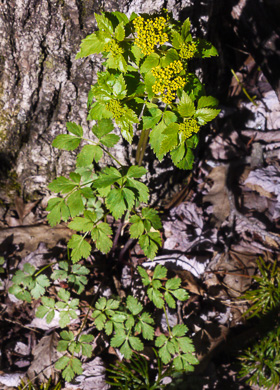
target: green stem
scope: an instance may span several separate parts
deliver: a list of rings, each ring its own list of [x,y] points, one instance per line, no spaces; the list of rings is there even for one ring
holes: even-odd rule
[[[91,140],[86,138],[82,138],[83,140],[91,143],[95,145],[96,146],[98,146],[106,153],[115,161],[122,167],[123,167],[123,163],[122,165],[121,162],[117,159],[108,151],[99,143],[97,143]]]
[[[36,277],[46,269],[50,267],[51,267],[51,266],[56,264],[56,261],[55,263],[51,263],[47,265],[41,269],[36,273],[35,274],[34,276]]]
[[[169,323],[167,314],[165,306],[163,306],[163,310],[165,314],[166,320],[167,325],[170,337],[172,336],[172,333],[171,328]]]
[[[115,161],[122,167],[123,167],[123,164],[117,159],[109,152],[102,146],[100,145],[98,146],[106,153]]]
[[[257,108],[258,106],[258,104],[254,101],[255,97],[254,95],[253,99],[248,93],[243,84],[240,80],[237,75],[232,68],[231,71],[234,77],[238,83],[241,88],[243,92],[252,104],[253,103]]]
[[[144,129],[146,130],[142,130],[141,133],[137,149],[136,154],[136,163],[140,166],[142,163],[144,155],[147,145],[149,136],[151,129]]]

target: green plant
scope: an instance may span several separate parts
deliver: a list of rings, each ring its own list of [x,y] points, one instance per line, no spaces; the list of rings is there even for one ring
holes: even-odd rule
[[[62,387],[60,382],[57,384],[56,385],[52,384],[52,378],[49,378],[48,382],[46,383],[42,383],[41,385],[37,386],[35,385],[30,381],[29,380],[25,382],[24,380],[21,380],[21,384],[16,388],[19,390],[60,390],[61,388]]]
[[[248,377],[247,382],[251,385],[258,385],[268,389],[275,388],[279,385],[280,377],[280,326],[268,333],[266,336],[254,343],[252,347],[248,348],[242,356],[240,356],[241,364],[241,369],[239,373],[241,377]]]
[[[280,327],[277,325],[278,321],[278,311],[280,303],[280,277],[279,268],[276,261],[266,264],[262,258],[261,257],[257,263],[261,276],[253,276],[256,283],[255,288],[246,292],[242,297],[248,300],[252,304],[245,314],[249,314],[248,318],[255,317],[259,317],[259,322],[258,327],[259,331],[258,338],[239,358],[241,362],[241,368],[239,373],[240,377],[247,377],[247,383],[263,386],[268,389],[274,388],[279,385],[280,375]]]
[[[165,370],[161,360],[158,356],[155,349],[154,351],[156,360],[156,366],[151,370],[148,363],[149,363],[146,357],[140,355],[134,354],[129,362],[125,361],[121,361],[107,369],[108,375],[108,379],[107,383],[122,390],[157,390],[166,388],[166,384],[163,384],[163,379],[171,375],[171,368]]]
[[[113,241],[112,216],[124,229],[124,233],[133,240],[137,240],[145,256],[151,259],[155,257],[162,243],[160,232],[162,225],[157,210],[148,206],[149,188],[141,180],[148,172],[141,165],[148,142],[160,162],[168,153],[174,165],[182,169],[192,169],[194,161],[194,151],[198,144],[200,128],[218,115],[216,98],[205,96],[204,87],[193,70],[194,59],[215,56],[217,52],[213,45],[202,39],[192,37],[189,18],[183,23],[174,20],[169,12],[165,10],[152,16],[132,14],[130,18],[119,12],[95,14],[99,30],[86,37],[82,42],[77,59],[98,53],[102,53],[104,71],[99,72],[96,84],[91,87],[88,99],[88,120],[95,121],[89,138],[85,138],[83,128],[78,124],[71,122],[66,123],[68,134],[59,134],[51,144],[58,149],[72,151],[82,146],[77,156],[75,170],[66,177],[60,175],[49,184],[49,189],[59,195],[49,200],[47,209],[49,225],[54,226],[62,221],[68,222],[68,227],[75,231],[68,243],[69,259],[51,264],[37,272],[34,266],[25,264],[24,270],[16,272],[10,292],[27,301],[41,297],[41,304],[35,315],[50,324],[58,310],[60,327],[65,328],[78,317],[79,299],[71,296],[82,294],[87,284],[90,271],[86,266],[86,260],[92,252],[113,258],[119,243],[119,228]],[[194,348],[191,340],[187,335],[188,329],[183,323],[170,327],[166,308],[176,309],[177,301],[185,301],[189,295],[181,286],[181,278],[168,278],[167,268],[157,264],[151,277],[142,266],[137,268],[146,293],[142,300],[130,294],[124,299],[106,298],[98,293],[93,298],[83,322],[76,334],[69,330],[62,330],[58,350],[65,353],[55,364],[55,368],[62,371],[63,378],[69,381],[82,372],[81,356],[89,358],[92,352],[92,336],[82,334],[87,322],[93,318],[96,329],[110,339],[111,347],[118,348],[126,360],[123,364],[140,365],[146,371],[147,362],[133,354],[143,351],[145,346],[156,348],[159,371],[191,371],[198,362],[194,355]],[[120,141],[120,135],[130,144],[138,133],[139,138],[134,165],[124,166],[110,150]],[[51,280],[67,282],[71,291],[60,288],[55,297],[45,295],[51,283],[45,271],[48,267],[52,268]],[[168,330],[155,336],[155,329],[160,327],[155,315],[161,309],[164,313]],[[112,164],[104,166],[103,155],[111,158]]]
[[[245,314],[249,314],[249,317],[258,316],[262,316],[268,313],[275,308],[280,305],[280,271],[276,261],[272,263],[266,264],[265,263],[261,256],[257,262],[258,268],[260,272],[260,276],[257,275],[253,277],[257,286],[253,289],[247,291],[242,297],[249,301],[251,305]]]

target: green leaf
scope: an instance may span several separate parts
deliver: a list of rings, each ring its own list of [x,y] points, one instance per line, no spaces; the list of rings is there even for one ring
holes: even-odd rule
[[[82,334],[79,339],[80,342],[85,343],[83,342],[89,343],[93,341],[94,340],[94,336],[90,334]]]
[[[68,134],[60,134],[62,135],[58,135],[54,140],[53,139],[52,146],[57,148],[59,149],[71,151],[77,148],[79,145],[82,139]]]
[[[58,292],[58,297],[64,301],[68,303],[68,302],[70,298],[70,292],[62,288],[62,290],[61,288]]]
[[[131,336],[129,338],[129,342],[132,348],[137,351],[142,351],[144,348],[144,346],[142,342],[139,337]]]
[[[140,62],[140,61],[143,57],[144,56],[141,50],[138,46],[134,45],[131,47],[131,51],[135,59],[135,62],[138,67]]]
[[[63,328],[67,326],[69,323],[70,325],[71,319],[69,313],[65,311],[61,311],[60,314],[59,324],[61,328]]]
[[[178,337],[183,336],[187,333],[188,329],[186,325],[181,324],[177,324],[179,325],[175,325],[172,329],[172,333],[174,337],[175,336]]]
[[[194,116],[197,120],[200,125],[203,125],[212,120],[219,114],[220,110],[208,108],[201,108],[196,111]]]
[[[185,40],[190,32],[191,23],[190,22],[189,18],[187,18],[184,22],[182,28],[182,38]]]
[[[111,340],[110,345],[113,347],[119,347],[123,344],[127,337],[124,331],[118,331],[113,337]]]
[[[135,329],[137,331],[140,333],[142,332],[143,336],[146,340],[152,340],[154,336],[154,330],[153,326],[150,325],[153,324],[154,324],[154,320],[151,317],[147,312],[144,312],[139,319],[139,321]]]
[[[143,306],[136,298],[132,296],[128,296],[126,301],[127,307],[134,316],[138,314],[143,310]]]
[[[76,54],[76,59],[82,58],[88,56],[92,54],[96,54],[102,52],[106,43],[108,43],[111,39],[110,34],[100,31],[98,32],[97,32],[87,36],[86,38],[82,40],[82,42],[80,46],[80,51]]]
[[[82,344],[82,355],[90,358],[92,356],[93,346],[89,344]]]
[[[54,318],[55,314],[55,312],[52,308],[52,310],[50,310],[46,317],[46,320],[47,324],[50,324]]]
[[[138,117],[134,111],[125,107],[125,111],[121,117],[117,119],[115,118],[116,123],[120,128],[123,137],[130,143],[132,142],[133,130],[133,125],[139,123]]]
[[[146,73],[150,70],[155,67],[159,64],[159,60],[160,58],[158,54],[154,53],[153,53],[146,57],[146,58],[140,68],[140,72],[142,73]]]
[[[118,20],[121,24],[122,21],[124,25],[125,25],[130,22],[129,21],[129,20],[125,13],[124,13],[117,11],[113,11],[115,12],[110,12],[110,14],[114,15]]]
[[[176,114],[171,111],[165,111],[163,114],[163,120],[166,126],[167,126],[172,123],[176,122],[177,118]]]
[[[97,188],[105,188],[113,184],[122,177],[121,173],[115,168],[111,167],[108,167],[103,170],[103,171],[99,176],[99,178],[93,182],[93,186]]]
[[[173,30],[172,31],[172,46],[176,49],[180,49],[181,45],[184,43],[184,39],[182,37],[177,31]]]
[[[110,148],[111,147],[112,147],[118,143],[120,139],[120,137],[114,134],[108,134],[100,139],[100,142],[105,146]]]
[[[147,208],[143,208],[142,211],[143,218],[144,218],[150,221],[154,229],[158,230],[162,228],[162,225],[160,217],[159,218],[158,213],[155,209]]]
[[[125,32],[124,23],[122,22],[119,24],[118,25],[115,30],[115,36],[118,41],[123,41],[125,37]]]
[[[92,315],[93,319],[94,317],[94,322],[96,327],[99,331],[103,329],[106,321],[106,315],[104,313],[100,313],[100,311],[99,310],[95,310]]]
[[[127,172],[127,177],[132,178],[139,178],[146,174],[147,172],[147,171],[144,167],[138,166],[130,166]]]
[[[152,116],[143,116],[143,130],[148,129],[153,129],[158,122],[159,122],[162,117],[162,111],[156,108],[152,108],[149,110]]]
[[[193,345],[192,340],[188,337],[181,337],[177,339],[179,346],[183,352],[187,353],[191,353],[195,351],[195,349]]]
[[[106,135],[110,133],[114,128],[113,124],[111,119],[102,119],[98,121],[98,124],[97,124],[92,127],[92,131],[95,136],[100,139],[101,138]]]
[[[151,147],[159,160],[161,161],[164,156],[164,154],[160,152],[161,145],[164,138],[165,138],[165,134],[163,134],[164,129],[165,131],[166,125],[163,120],[151,131],[150,136],[150,143]]]
[[[94,15],[96,19],[99,30],[103,30],[108,32],[109,33],[113,33],[113,27],[112,23],[109,19],[105,17],[104,13],[101,13],[101,15],[96,13],[94,13]]]
[[[198,109],[208,107],[217,107],[218,103],[218,100],[211,96],[202,96],[198,101],[197,107]]]
[[[68,131],[73,134],[79,137],[83,137],[83,130],[81,126],[76,124],[77,123],[71,122],[67,122],[66,125]]]
[[[130,346],[128,341],[126,340],[120,349],[120,352],[124,355],[125,359],[130,359],[132,355],[133,352]]]
[[[110,192],[105,201],[106,205],[112,214],[115,219],[117,219],[121,217],[126,210],[130,210],[133,206],[135,197],[133,192],[128,189],[119,189],[114,188]]]
[[[74,234],[69,241],[67,246],[72,249],[71,256],[72,261],[75,263],[81,259],[82,257],[86,259],[89,257],[91,251],[91,247],[89,243],[88,242],[84,240],[83,236],[78,235]]]
[[[203,39],[197,39],[195,40],[197,43],[197,50],[199,54],[202,58],[205,58],[218,55],[218,53],[215,47],[210,43]]]
[[[50,308],[54,308],[55,307],[55,303],[54,299],[46,297],[47,296],[45,296],[41,298],[41,300],[44,306],[46,306]]]
[[[92,238],[96,245],[97,249],[101,251],[103,253],[108,253],[112,247],[112,241],[108,236],[112,235],[112,231],[110,227],[107,223],[103,222],[97,225],[91,232],[91,234]]]
[[[82,362],[78,359],[74,357],[72,357],[71,360],[71,365],[73,370],[76,375],[81,375],[83,373]],[[66,376],[65,379],[68,382],[70,382],[73,378],[70,380],[66,379]]]
[[[68,356],[63,356],[58,359],[58,360],[55,364],[55,368],[58,370],[62,370],[67,366],[70,359]]]
[[[95,145],[85,145],[82,149],[80,153],[78,154],[76,164],[77,167],[83,167],[87,166],[91,164],[93,160],[97,162],[99,162],[103,155],[103,151],[102,150],[99,146]]]
[[[161,65],[162,67],[166,67],[172,63],[177,60],[179,60],[179,56],[177,51],[172,48],[167,51],[165,56],[161,58]]]
[[[83,213],[85,208],[81,193],[81,191],[80,190],[73,192],[67,199],[67,204],[69,208],[70,212],[72,218],[78,215],[79,214]]]
[[[156,279],[162,279],[166,278],[167,272],[167,271],[166,267],[162,266],[163,265],[158,264],[155,268],[153,276],[153,280]]]
[[[36,269],[34,266],[29,263],[25,263],[23,269],[25,270],[23,271],[29,274],[29,275],[33,275],[35,273]]]
[[[148,94],[148,98],[151,100],[154,96],[155,95],[153,91],[153,86],[156,80],[151,71],[150,71],[145,74],[144,82],[145,80],[145,87],[146,91]]]
[[[139,216],[135,215],[130,218],[130,223],[132,223],[132,224],[129,229],[131,238],[139,238],[144,232],[144,226],[143,222]]]
[[[172,159],[174,163],[178,168],[183,169],[189,170],[192,169],[194,160],[194,155],[191,149],[189,148],[188,147],[185,153],[185,145],[184,147],[184,153],[183,158],[180,159],[182,160],[177,161],[179,157],[182,157],[179,154],[180,150],[182,153],[183,147],[179,150],[174,149],[170,154]]]
[[[90,111],[89,112],[88,120],[101,120],[105,118],[110,118],[114,115],[108,110],[107,111],[106,105],[105,103],[95,102],[91,107]]]
[[[159,356],[164,364],[168,364],[171,360],[172,358],[170,353],[169,353],[167,345],[163,346],[163,347],[159,349]]]
[[[127,94],[126,85],[123,75],[122,74],[114,80],[113,90],[113,94],[117,99],[121,99],[120,100],[125,98]]]
[[[175,278],[168,279],[166,283],[165,288],[169,290],[174,290],[179,288],[181,284],[181,279],[179,278],[173,277]]]
[[[178,106],[178,111],[182,117],[191,117],[194,115],[195,111],[195,107],[193,102],[191,98],[187,95],[185,91],[183,91],[181,100]]]
[[[173,291],[172,292],[172,293],[176,298],[177,299],[181,301],[184,301],[188,299],[189,297],[189,295],[185,289],[181,288],[180,289]]]
[[[174,299],[171,294],[167,291],[164,293],[164,297],[168,306],[171,308],[175,309],[176,307],[176,303]]]
[[[147,202],[149,198],[149,190],[147,186],[145,184],[133,179],[128,178],[126,183],[127,187],[130,187],[135,188],[138,192],[137,198],[140,202],[147,203]]]
[[[159,248],[162,244],[161,238],[159,233],[157,232],[148,232],[140,237],[139,242],[139,244],[142,249],[144,253],[148,258],[153,259],[155,256]]]
[[[88,211],[86,211],[85,217],[77,217],[72,220],[68,225],[69,228],[75,230],[85,232],[92,230],[96,219],[96,217],[95,213]]]
[[[162,309],[164,306],[164,301],[162,297],[162,293],[157,289],[150,287],[149,289],[148,287],[147,293],[149,298],[154,304],[157,308]]]
[[[189,354],[183,354],[185,355],[180,355],[176,357],[173,361],[173,366],[176,371],[181,371],[183,370],[187,372],[194,371],[194,369],[193,365],[197,364],[199,363],[197,359],[193,355]]]
[[[50,282],[47,276],[40,274],[36,279],[36,283],[35,287],[30,290],[31,294],[35,299],[40,299],[38,298],[45,294],[45,290],[49,285],[50,287]]]
[[[87,275],[91,272],[90,271],[87,267],[83,266],[80,264],[74,264],[72,268],[72,272],[77,275]]]
[[[140,275],[141,276],[143,285],[146,286],[150,284],[150,279],[148,274],[146,270],[143,268],[139,266],[137,268],[138,272]]]
[[[62,176],[59,177],[51,182],[48,186],[49,189],[54,192],[59,193],[59,192],[63,194],[67,193],[73,190],[77,185],[77,184],[70,180]]]
[[[127,73],[127,63],[123,55],[121,54],[114,54],[111,52],[110,51],[107,57],[107,61],[103,65],[108,67],[107,68],[115,69],[125,73],[126,71]]]
[[[42,306],[42,305],[38,307],[36,311],[36,317],[38,318],[42,318],[49,312],[49,308],[45,306]]]
[[[69,341],[74,340],[74,336],[73,332],[69,331],[62,331],[60,334],[61,338],[64,340],[65,340]]]
[[[165,136],[161,144],[160,149],[159,151],[161,155],[165,155],[168,152],[174,149],[178,144],[178,137],[179,125],[176,123],[171,123],[163,132],[164,136]]]

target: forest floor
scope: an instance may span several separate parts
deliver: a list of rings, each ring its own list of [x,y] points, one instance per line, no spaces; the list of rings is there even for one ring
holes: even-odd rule
[[[151,267],[159,263],[165,266],[181,278],[191,298],[180,306],[180,317],[191,331],[200,365],[195,372],[177,383],[176,388],[193,390],[220,389],[259,389],[260,387],[246,385],[245,380],[238,377],[238,358],[249,340],[259,340],[255,327],[256,320],[246,320],[244,314],[249,307],[248,302],[241,297],[253,284],[253,276],[259,273],[257,262],[261,257],[267,264],[280,261],[279,243],[280,201],[280,104],[274,92],[250,56],[237,74],[238,81],[233,76],[227,104],[221,106],[221,113],[199,151],[201,157],[194,170],[180,188],[161,206],[163,212],[163,250],[152,262],[146,260],[137,245],[130,250],[115,276],[114,285],[122,293],[131,282],[131,267],[139,263]],[[46,221],[46,198],[40,202],[26,203],[18,196],[14,206],[6,210],[0,223],[0,252],[5,261],[1,266],[0,309],[0,389],[18,388],[21,377],[27,374],[31,379],[44,367],[48,367],[44,372],[45,378],[55,374],[52,363],[56,359],[55,351],[57,320],[48,324],[43,320],[35,317],[35,311],[40,302],[35,300],[30,303],[20,301],[8,292],[13,274],[26,263],[39,267],[66,256],[66,242],[72,233],[64,226],[50,228]],[[83,363],[84,373],[75,384],[64,385],[68,389],[106,389],[104,370],[104,354],[101,350],[99,357]],[[104,274],[101,263],[89,274],[96,279],[85,293],[85,299],[92,294]],[[82,320],[85,313],[81,311],[74,327]],[[243,86],[252,100],[245,96]],[[175,314],[170,313],[170,322]],[[60,285],[67,288],[63,280]]]

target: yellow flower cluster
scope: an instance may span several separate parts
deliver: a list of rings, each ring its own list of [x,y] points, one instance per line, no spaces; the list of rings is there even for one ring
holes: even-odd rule
[[[191,41],[192,42],[187,42],[180,45],[180,52],[179,54],[182,59],[188,59],[186,60],[193,58],[197,50],[197,45],[195,42]]]
[[[123,54],[124,51],[119,45],[116,41],[117,40],[112,39],[112,40],[105,44],[103,51],[107,52],[111,52],[112,56],[115,57],[120,54]]]
[[[124,107],[123,108],[118,100],[111,99],[106,106],[106,109],[112,113],[115,119],[119,119],[120,118],[124,115],[126,111]]]
[[[190,138],[193,134],[198,132],[200,128],[196,119],[192,118],[190,119],[185,120],[185,122],[180,124],[179,127],[179,134],[181,133],[184,139]]]
[[[176,97],[176,91],[180,88],[184,88],[185,82],[181,76],[177,76],[183,69],[183,65],[181,61],[177,60],[164,68],[161,68],[158,66],[152,69],[152,73],[156,79],[156,81],[152,88],[153,92],[156,94],[160,94],[163,102],[167,104],[171,103]]]
[[[155,45],[162,45],[168,41],[168,35],[163,32],[165,26],[166,20],[164,17],[157,17],[153,19],[149,19],[145,21],[143,17],[140,16],[133,20],[133,23],[136,31],[137,37],[135,40],[135,44],[139,47],[144,55],[148,55],[154,52]]]

